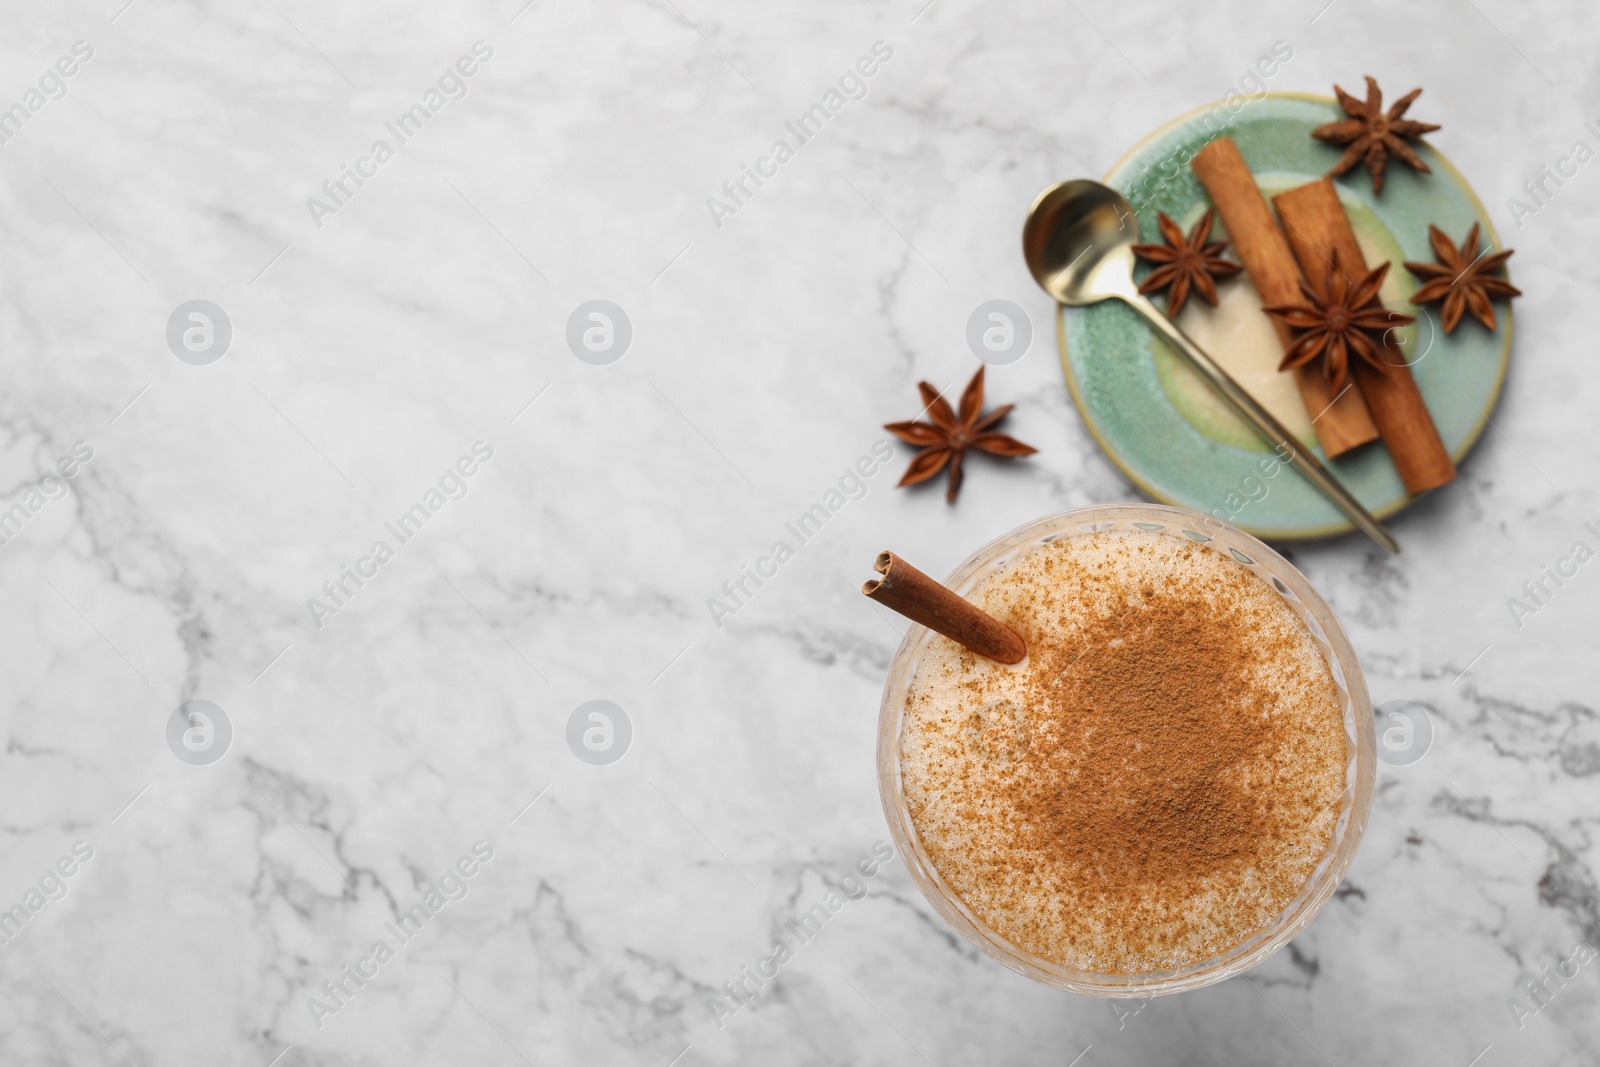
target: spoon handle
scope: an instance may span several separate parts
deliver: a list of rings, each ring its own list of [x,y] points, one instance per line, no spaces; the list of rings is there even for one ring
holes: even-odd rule
[[[1400,545],[1388,532],[1311,453],[1302,449],[1287,429],[1252,397],[1219,365],[1181,331],[1146,298],[1137,293],[1120,296],[1180,352],[1223,398],[1273,446],[1288,450],[1290,461],[1304,475],[1361,530],[1391,553],[1399,553]]]

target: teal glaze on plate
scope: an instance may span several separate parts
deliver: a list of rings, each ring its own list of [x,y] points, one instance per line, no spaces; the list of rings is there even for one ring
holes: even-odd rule
[[[1292,468],[1276,461],[1263,441],[1186,416],[1173,400],[1174,376],[1169,368],[1164,389],[1154,348],[1165,347],[1130,309],[1114,300],[1093,307],[1058,309],[1058,339],[1068,386],[1086,423],[1112,460],[1153,499],[1214,515],[1265,539],[1319,538],[1352,530],[1352,525]],[[1499,249],[1494,228],[1477,197],[1451,164],[1428,145],[1418,145],[1417,152],[1434,171],[1425,175],[1391,159],[1382,196],[1375,199],[1364,165],[1334,181],[1362,241],[1398,250],[1384,288],[1389,308],[1418,316],[1402,342],[1415,378],[1447,449],[1458,464],[1478,439],[1498,398],[1509,358],[1513,316],[1506,302],[1496,303],[1497,329],[1491,333],[1467,315],[1451,336],[1438,329],[1438,304],[1415,306],[1408,302],[1418,285],[1401,261],[1435,261],[1427,236],[1432,222],[1458,242],[1476,221],[1484,241]],[[1105,178],[1136,207],[1142,242],[1160,242],[1155,215],[1162,210],[1186,225],[1210,203],[1186,161],[1218,134],[1231,135],[1267,195],[1323,177],[1342,151],[1310,137],[1310,129],[1343,116],[1333,99],[1295,94],[1270,94],[1245,105],[1222,130],[1200,125],[1214,104],[1167,124],[1130,152]],[[1411,503],[1380,441],[1331,461],[1314,451],[1375,516],[1387,516]],[[1227,237],[1218,219],[1213,239]],[[1195,378],[1188,388],[1205,389]]]

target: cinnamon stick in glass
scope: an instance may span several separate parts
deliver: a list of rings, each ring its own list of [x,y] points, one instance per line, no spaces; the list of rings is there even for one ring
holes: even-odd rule
[[[1232,139],[1223,136],[1196,153],[1190,165],[1222,219],[1229,238],[1265,307],[1300,302],[1301,269],[1264,195],[1260,192],[1246,163]],[[1292,372],[1322,449],[1330,459],[1378,438],[1379,432],[1360,394],[1352,388],[1336,399],[1324,376],[1314,368],[1301,367]],[[1286,354],[1293,341],[1287,326],[1273,322]]]
[[[1423,400],[1409,366],[1391,332],[1384,337],[1385,370],[1377,370],[1359,359],[1350,359],[1352,375],[1371,412],[1406,490],[1413,495],[1453,481],[1456,470]],[[1272,200],[1283,220],[1291,246],[1314,290],[1322,296],[1330,263],[1334,256],[1352,278],[1360,278],[1368,269],[1359,244],[1332,181],[1325,178],[1279,194]]]
[[[884,551],[877,556],[873,568],[883,577],[863,583],[862,592],[871,599],[987,658],[1006,664],[1019,663],[1027,654],[1026,644],[1018,634],[968,601],[890,552]]]

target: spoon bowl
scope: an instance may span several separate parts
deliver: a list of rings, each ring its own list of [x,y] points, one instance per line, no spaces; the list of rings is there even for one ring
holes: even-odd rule
[[[1048,188],[1037,197],[1029,213],[1023,235],[1024,256],[1030,272],[1044,290],[1062,304],[1078,307],[1137,292],[1131,280],[1134,261],[1132,249],[1139,231],[1130,202],[1115,189],[1093,180],[1070,180]]]

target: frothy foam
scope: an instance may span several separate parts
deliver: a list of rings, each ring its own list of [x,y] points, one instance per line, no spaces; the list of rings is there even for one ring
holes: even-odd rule
[[[1327,661],[1301,619],[1261,577],[1215,550],[1153,533],[1119,531],[1060,538],[996,569],[968,597],[1026,638],[1030,657],[1009,669],[935,636],[922,654],[909,693],[900,743],[903,788],[912,819],[933,866],[981,921],[1014,945],[1046,960],[1096,973],[1131,974],[1170,970],[1213,957],[1269,926],[1304,886],[1331,843],[1345,784],[1347,743],[1339,695]]]

